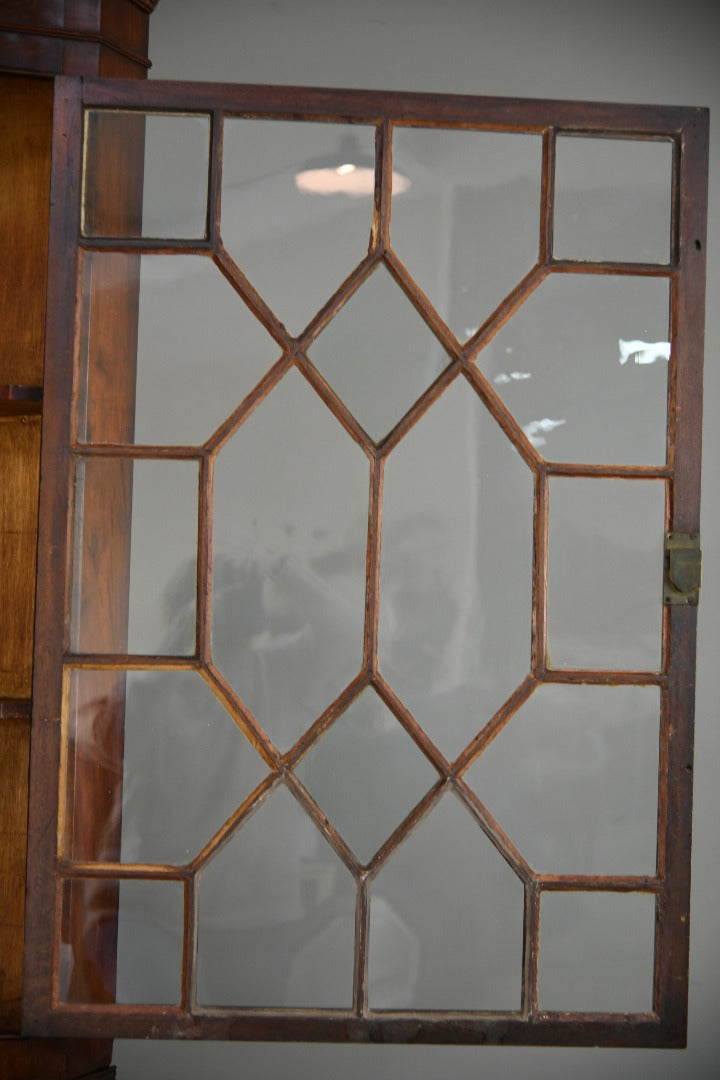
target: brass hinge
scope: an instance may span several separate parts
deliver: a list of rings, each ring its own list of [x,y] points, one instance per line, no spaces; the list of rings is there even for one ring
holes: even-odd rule
[[[688,533],[668,532],[665,539],[664,603],[674,605],[698,605],[701,578],[701,567],[702,559],[700,545],[700,537],[698,533]]]

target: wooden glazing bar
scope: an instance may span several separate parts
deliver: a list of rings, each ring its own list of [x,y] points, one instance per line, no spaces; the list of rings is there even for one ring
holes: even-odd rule
[[[676,457],[677,396],[678,362],[678,279],[675,277],[670,280],[670,305],[668,335],[671,345],[668,366],[668,400],[666,450],[666,460],[673,477]],[[674,484],[669,484],[669,509],[667,529],[673,517],[672,505],[674,493]]]
[[[550,128],[542,133],[542,167],[539,245],[539,263],[546,264],[552,256],[553,246],[556,143],[555,130]]]
[[[365,620],[364,628],[363,667],[369,674],[378,674],[378,634],[380,599],[380,569],[382,526],[382,500],[384,469],[384,461],[379,458],[372,458],[370,466],[370,487],[369,498],[366,567]]]
[[[536,473],[535,480],[533,519],[533,554],[531,656],[532,671],[538,675],[545,673],[547,668],[547,600],[548,578],[549,504],[549,486],[547,470],[544,468]]]
[[[562,259],[552,258],[547,265],[553,273],[572,273],[592,275],[611,275],[653,277],[670,277],[676,272],[676,268],[673,264],[657,263],[636,263],[625,261],[597,261]]]
[[[446,777],[450,775],[450,764],[433,742],[428,737],[424,731],[378,671],[371,677],[371,684],[378,694],[418,747],[442,776]]]
[[[392,128],[388,120],[376,127],[375,150],[376,157],[373,223],[370,241],[370,251],[384,252],[389,242],[389,229],[392,193]]]
[[[141,254],[145,252],[157,255],[173,255],[182,254],[207,256],[215,250],[211,242],[205,239],[182,239],[143,237],[83,236],[80,242],[83,250],[108,253]]]
[[[369,946],[370,912],[370,878],[365,874],[359,874],[356,885],[355,951],[354,956],[353,989],[353,1012],[360,1017],[368,1014],[368,968]]]
[[[416,401],[389,433],[378,442],[377,448],[384,459],[389,453],[421,418],[442,393],[458,375],[461,369],[459,360],[452,360],[427,389]]]
[[[447,352],[452,359],[460,356],[460,348],[456,338],[450,331],[445,322],[419,287],[405,266],[392,249],[388,248],[384,253],[383,261],[389,272]]]
[[[353,876],[357,878],[361,869],[361,864],[328,818],[293,772],[284,770],[283,780],[288,788],[317,827],[338,856]]]
[[[566,669],[547,668],[543,671],[541,681],[548,683],[585,684],[598,685],[638,685],[642,686],[655,685],[663,686],[667,681],[667,677],[663,672],[641,671],[625,671]]]
[[[671,221],[670,244],[670,263],[676,266],[679,261],[680,255],[680,185],[681,143],[679,138],[673,138],[671,176]]]
[[[258,786],[240,805],[188,865],[189,869],[195,874],[204,868],[213,856],[217,854],[234,835],[239,827],[252,815],[281,783],[281,776],[279,772],[274,772],[265,778]]]
[[[221,449],[238,428],[254,411],[277,384],[294,362],[294,356],[290,353],[286,353],[269,369],[256,386],[205,443],[205,449],[215,454]]]
[[[201,460],[199,478],[198,531],[197,580],[196,609],[196,654],[200,660],[209,663],[211,659],[212,599],[212,528],[214,457],[206,457]]]
[[[538,287],[548,274],[548,266],[538,263],[530,270],[518,284],[501,302],[466,343],[463,347],[463,358],[469,362],[477,362],[478,353],[485,347],[506,324],[519,308]]]
[[[533,878],[533,871],[527,862],[494,817],[490,813],[472,789],[468,787],[462,779],[456,779],[453,784],[454,790],[471,812],[485,834],[499,853],[525,884]]]
[[[297,339],[300,348],[306,350],[312,342],[368,278],[378,264],[380,257],[380,253],[372,249],[352,271],[313,318]]]
[[[543,471],[552,476],[652,480],[666,480],[672,476],[672,470],[669,466],[661,465],[656,466],[644,465],[621,465],[583,464],[568,462],[545,461],[543,467]]]
[[[463,363],[463,374],[488,409],[492,414],[504,433],[531,469],[536,472],[541,466],[541,458],[537,451],[532,445],[515,418],[499,396],[490,385],[485,376],[473,364]]]
[[[451,776],[456,778],[461,776],[479,755],[502,730],[511,718],[530,696],[537,684],[537,679],[530,674],[505,702],[497,712],[452,764],[451,769]]]
[[[372,858],[367,865],[367,871],[371,878],[375,876],[396,848],[410,835],[449,787],[449,782],[444,778],[440,778],[415,806]]]
[[[368,673],[364,669],[356,677],[338,696],[325,711],[299,739],[295,744],[282,758],[282,765],[288,768],[294,768],[312,747],[320,736],[326,731],[370,682]]]
[[[224,277],[242,298],[245,303],[259,321],[284,350],[292,350],[294,340],[257,291],[252,285],[223,246],[215,245],[213,260]]]
[[[535,882],[531,880],[525,883],[523,958],[522,1001],[523,1014],[529,1021],[537,1017],[538,1001],[538,969],[540,913],[540,893]]]
[[[280,753],[270,738],[220,672],[213,666],[202,666],[199,669],[202,676],[219,699],[225,706],[236,724],[269,766],[276,769],[282,769]]]
[[[66,654],[65,661],[67,668],[109,670],[138,670],[142,671],[161,670],[201,670],[202,665],[194,655],[181,656],[173,655],[153,655],[121,653],[75,653],[71,652]]]
[[[295,366],[344,428],[349,435],[363,450],[369,456],[373,455],[373,442],[354,416],[318,370],[304,354],[300,353],[295,360]]]
[[[70,449],[76,459],[89,458],[103,458],[189,460],[195,460],[202,464],[209,454],[204,447],[192,446],[168,446],[128,443],[79,443]]]
[[[182,961],[181,998],[180,1004],[182,1008],[189,1011],[195,1002],[197,982],[198,907],[198,877],[194,875],[184,882],[183,956]]]
[[[388,117],[399,124],[460,127],[469,126],[484,129],[541,132],[551,126],[567,132],[644,138],[670,135],[679,131],[687,117],[696,110],[680,106],[625,105],[614,103],[560,101],[544,99],[501,98],[477,96],[422,94],[388,91],[333,89],[255,84],[231,85],[213,83],[151,82],[124,85],[118,80],[88,78],[83,81],[83,104],[90,106],[126,107],[172,111],[221,109],[233,114],[264,116],[270,114],[283,118],[342,120],[346,122],[376,123]]]
[[[222,189],[222,171],[224,127],[222,113],[215,109],[211,115],[208,190],[207,225],[207,238],[214,249],[220,242],[221,199]]]
[[[658,893],[664,888],[664,882],[658,877],[646,875],[566,875],[536,874],[535,879],[539,888],[544,891],[599,891],[624,893],[635,892]]]
[[[115,862],[98,863],[82,861],[59,860],[57,866],[58,875],[68,880],[73,878],[128,880],[167,880],[184,881],[189,878],[190,872],[187,867],[165,864],[139,864]]]

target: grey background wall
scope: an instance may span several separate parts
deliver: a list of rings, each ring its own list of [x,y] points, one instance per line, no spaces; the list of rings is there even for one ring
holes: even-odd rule
[[[603,0],[254,0],[162,0],[151,22],[152,77],[333,86],[710,106],[720,116],[720,6],[712,0]],[[720,168],[720,136],[715,123],[711,139],[703,502],[704,583],[700,611],[689,1045],[685,1052],[645,1051],[227,1044],[115,1043],[119,1080],[255,1077],[435,1078],[582,1075],[588,1080],[637,1078],[707,1080],[717,1075],[720,1046],[717,1017],[720,1004],[720,933],[716,922],[720,884],[720,788],[717,777],[720,749],[718,644],[720,640],[720,317],[717,298],[720,287],[720,204],[716,193]]]

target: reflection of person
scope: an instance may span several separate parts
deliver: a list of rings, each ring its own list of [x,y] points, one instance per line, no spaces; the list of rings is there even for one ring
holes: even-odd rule
[[[199,878],[198,998],[202,1004],[348,1007],[351,1002],[355,924],[355,884],[351,875],[282,783],[211,860]],[[193,858],[268,771],[199,674],[190,671],[128,672],[125,723],[122,832],[122,861],[185,863]],[[213,661],[282,750],[288,748],[359,669],[362,621],[350,619],[347,604],[318,573],[285,557],[262,569],[251,558],[239,563],[219,554],[214,563]],[[131,882],[120,888],[117,1001],[177,1002],[183,935],[179,908],[168,899],[176,885],[166,882]],[[182,653],[193,640],[195,568],[187,568],[176,576],[167,606],[167,653]],[[386,941],[382,967],[385,1000],[390,1003],[392,985],[412,979],[417,948],[409,931]],[[89,702],[77,727],[78,740],[92,756],[102,750],[101,726],[108,711],[107,694],[97,713]],[[84,952],[92,958],[98,922],[113,925],[113,904],[82,904]],[[381,901],[384,923],[400,925],[400,917]],[[67,942],[65,968],[68,973],[76,966],[72,942]],[[113,996],[108,987],[89,991],[89,1001]],[[116,829],[120,810],[116,802],[107,826]]]

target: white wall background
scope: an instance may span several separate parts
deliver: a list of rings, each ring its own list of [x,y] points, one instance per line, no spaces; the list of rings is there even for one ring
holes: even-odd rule
[[[202,0],[162,0],[151,20],[152,78],[292,84],[709,106],[720,116],[720,4],[715,0],[461,0]],[[703,500],[704,583],[700,610],[689,1044],[687,1051],[645,1051],[256,1044],[115,1043],[119,1080],[190,1080],[196,1078],[345,1078],[472,1078],[583,1076],[586,1080],[709,1079],[717,1075],[720,1052],[720,934],[717,916],[720,887],[720,788],[717,777],[720,749],[718,644],[720,640],[720,310],[720,203],[716,194],[720,167],[720,134],[711,134],[711,160]]]

